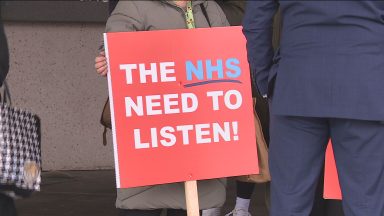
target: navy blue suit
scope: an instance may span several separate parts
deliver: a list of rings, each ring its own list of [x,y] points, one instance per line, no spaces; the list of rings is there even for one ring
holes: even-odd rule
[[[384,216],[384,28],[384,1],[317,1],[253,0],[248,2],[244,22],[244,33],[247,39],[248,56],[254,81],[261,94],[269,96],[271,112],[271,135],[270,158],[272,178],[272,216],[308,216],[313,200],[314,188],[323,163],[325,148],[329,138],[333,140],[337,165],[343,194],[343,205],[346,216]],[[278,51],[274,52],[272,46],[272,18],[280,6],[282,16],[281,42]]]

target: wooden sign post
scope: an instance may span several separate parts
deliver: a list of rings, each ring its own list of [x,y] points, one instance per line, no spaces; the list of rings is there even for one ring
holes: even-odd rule
[[[190,216],[199,216],[200,214],[198,195],[197,185],[197,181],[186,181],[185,184],[186,205],[187,209],[187,215]]]

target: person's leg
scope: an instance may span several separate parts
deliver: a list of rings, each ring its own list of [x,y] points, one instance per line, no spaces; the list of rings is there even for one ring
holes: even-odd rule
[[[119,212],[119,216],[160,216],[162,211],[162,209],[149,210],[145,210],[125,209],[120,209]]]
[[[237,181],[236,184],[237,191],[237,195],[235,209],[243,209],[247,211],[249,210],[249,207],[251,199],[255,185],[254,183],[245,182]]]
[[[0,216],[15,216],[17,215],[15,206],[14,202],[12,198],[1,193],[0,194]]]
[[[316,191],[314,204],[310,216],[344,216],[344,214],[342,208],[341,201],[337,200],[327,200],[323,198],[324,190],[324,170],[323,170],[319,179],[319,181],[318,186]]]
[[[246,182],[236,181],[236,202],[234,210],[227,214],[228,215],[240,216],[245,215],[250,215],[249,211],[249,207],[255,184],[253,183]]]
[[[271,115],[270,139],[271,139],[269,156],[271,176],[272,177],[271,186],[271,205],[270,216],[309,216],[313,205],[316,188],[318,181],[324,162],[326,145],[329,138],[329,127],[327,119],[319,118],[281,116]]]
[[[221,214],[221,207],[217,207],[219,208],[215,208],[207,209],[202,211],[202,216],[220,216]]]
[[[383,216],[384,214],[384,132],[384,122],[338,119],[333,119],[331,122],[331,134],[336,163],[343,196],[343,206],[345,215],[355,215]]]
[[[254,187],[255,187],[255,183],[251,183],[247,182],[236,181],[237,197],[238,198],[250,200],[253,193]]]
[[[321,172],[321,173],[317,187],[315,194],[315,197],[314,202],[310,216],[331,216],[326,214],[326,199],[325,201],[323,197],[324,183],[324,168]]]
[[[325,216],[344,216],[343,208],[342,206],[342,202],[339,200],[325,200],[326,204],[326,212]]]

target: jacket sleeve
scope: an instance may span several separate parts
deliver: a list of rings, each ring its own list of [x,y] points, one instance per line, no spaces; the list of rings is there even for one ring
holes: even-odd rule
[[[214,1],[207,1],[206,0],[205,5],[212,27],[218,27],[229,26],[229,23],[223,11],[218,4]]]
[[[0,64],[0,86],[2,85],[8,73],[9,67],[9,60],[8,47],[6,38],[4,30],[3,25],[0,20],[0,23]]]
[[[244,14],[245,6],[245,1],[243,0],[219,0],[215,1],[217,2],[224,12],[231,26],[237,26],[241,25]]]
[[[119,1],[111,15],[108,19],[106,26],[106,32],[126,32],[144,30],[144,26],[142,14],[140,14],[139,10],[135,2],[136,1]]]
[[[248,58],[251,68],[253,84],[256,85],[261,95],[266,95],[268,91],[268,79],[269,71],[272,65],[274,52],[272,44],[273,24],[273,18],[279,6],[278,2],[274,0],[254,0],[247,2],[246,12],[243,23],[243,32],[247,40],[247,46]]]

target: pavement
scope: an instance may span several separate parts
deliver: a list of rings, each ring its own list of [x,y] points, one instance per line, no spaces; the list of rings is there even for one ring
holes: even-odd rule
[[[43,172],[42,177],[43,182],[41,192],[35,193],[31,198],[17,200],[16,204],[18,211],[18,216],[117,216],[118,213],[114,205],[116,196],[115,182],[113,170],[104,170],[100,171],[65,171]],[[253,216],[268,216],[267,209],[265,202],[265,185],[261,184],[257,184],[253,194],[250,211]],[[229,212],[233,209],[235,201],[235,180],[229,179],[227,192],[227,201],[223,208],[223,215]]]

